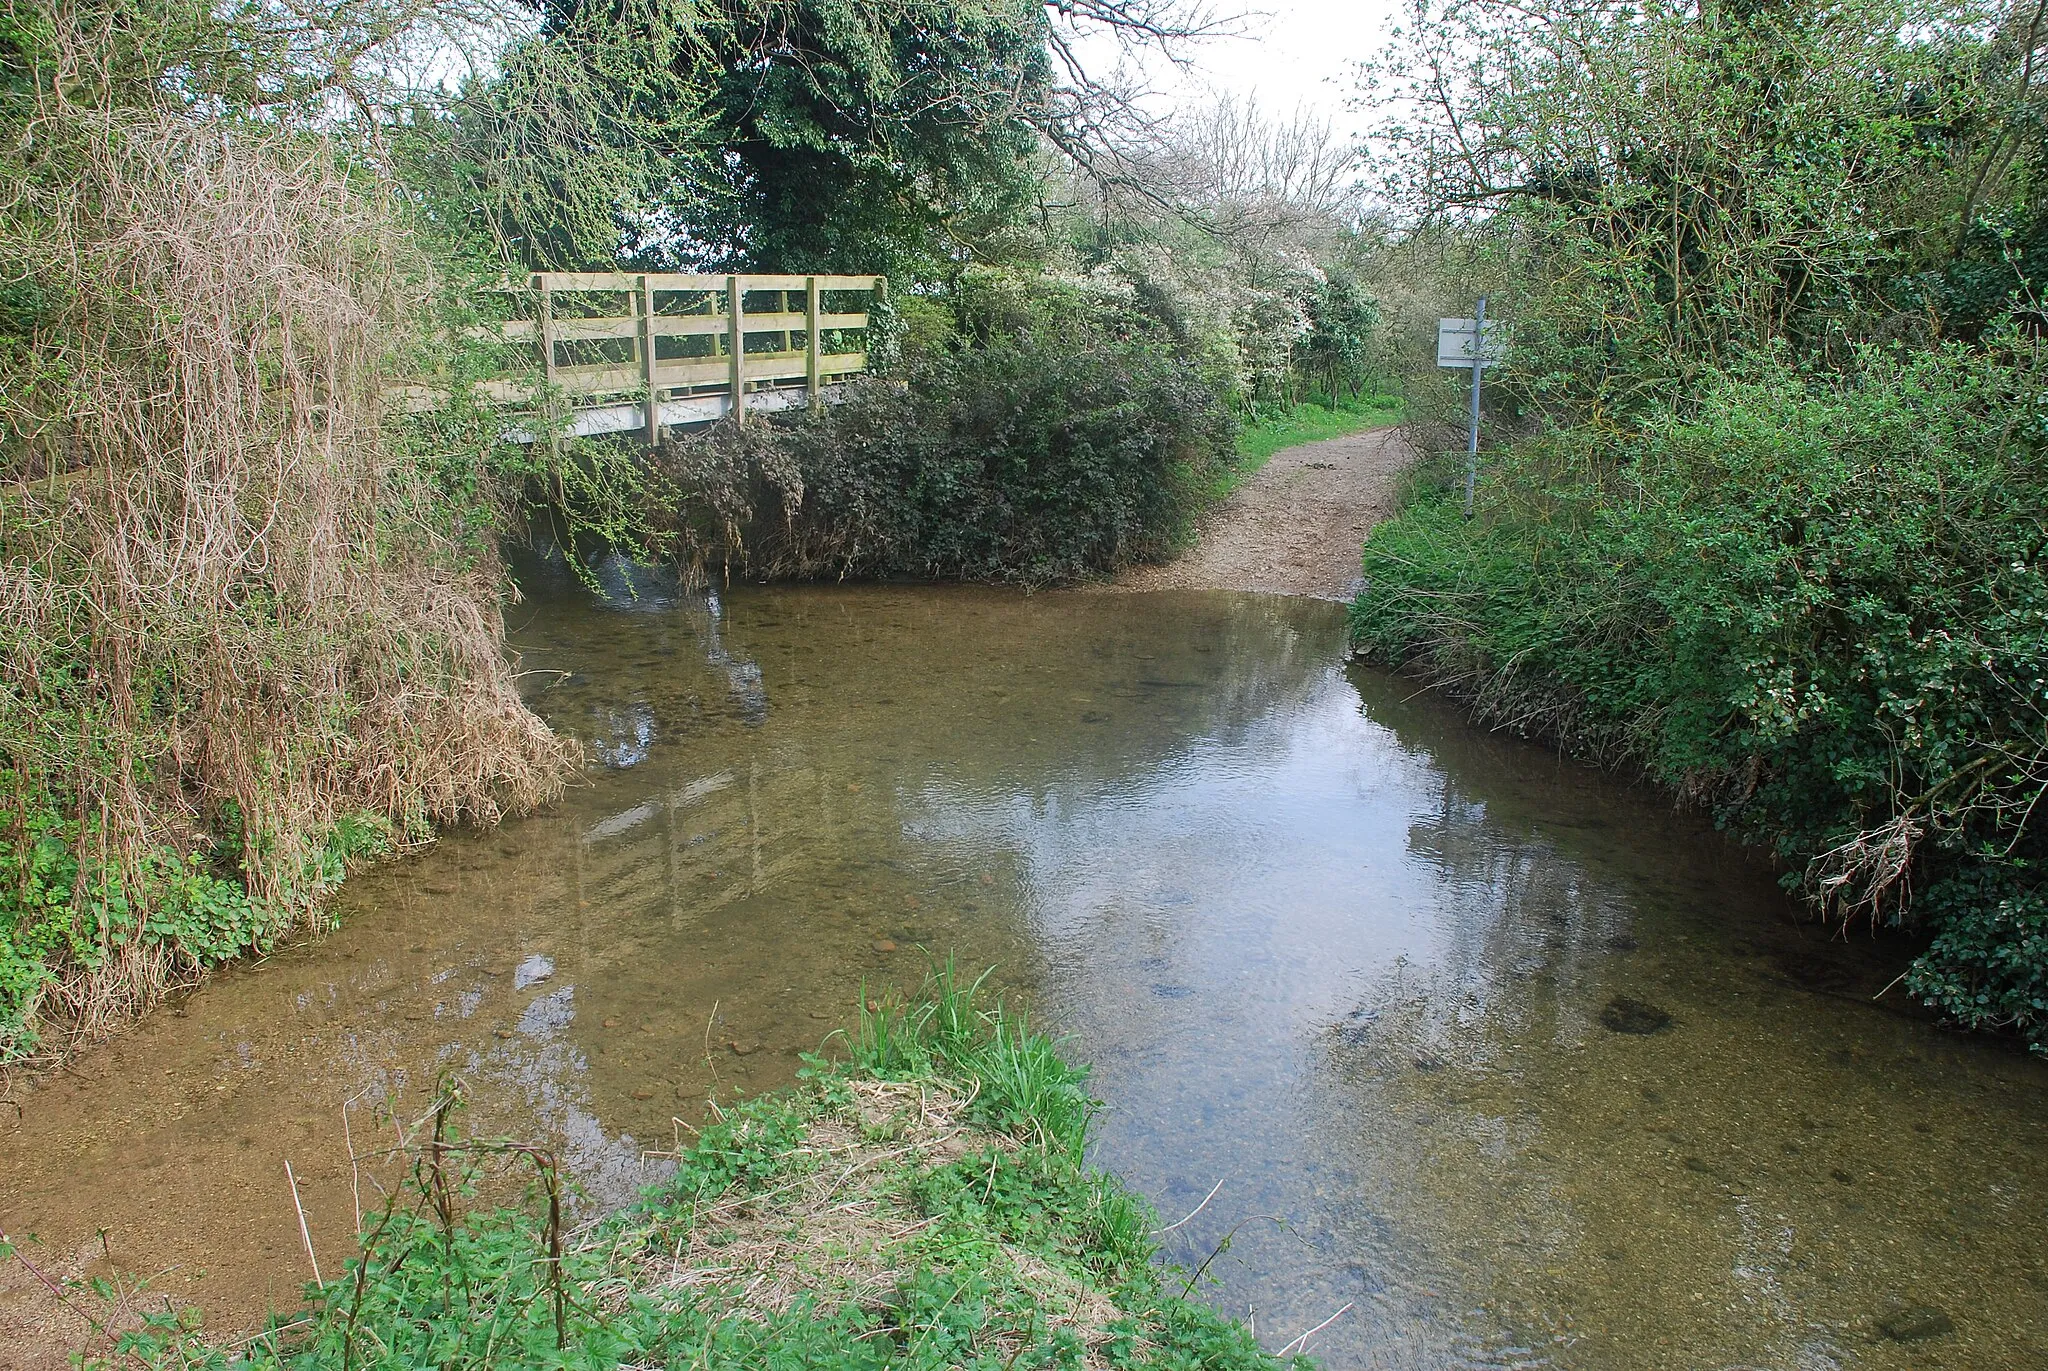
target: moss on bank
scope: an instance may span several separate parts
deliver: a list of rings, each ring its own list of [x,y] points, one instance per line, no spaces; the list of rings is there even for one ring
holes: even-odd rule
[[[999,1005],[984,1009],[948,968],[935,974],[920,998],[864,1008],[840,1062],[812,1059],[797,1087],[727,1109],[682,1152],[675,1175],[633,1207],[577,1234],[562,1230],[560,1177],[551,1156],[510,1145],[450,1141],[445,1107],[431,1116],[411,1144],[415,1180],[366,1223],[360,1255],[272,1333],[229,1353],[169,1315],[124,1336],[107,1366],[394,1369],[694,1367],[858,1368],[1195,1367],[1229,1371],[1311,1365],[1264,1354],[1244,1327],[1191,1298],[1192,1278],[1155,1262],[1154,1217],[1146,1204],[1083,1158],[1096,1103],[1085,1091],[1086,1071],[1063,1062],[1051,1040]],[[537,1176],[526,1205],[463,1215],[458,1207],[482,1170],[507,1163]]]

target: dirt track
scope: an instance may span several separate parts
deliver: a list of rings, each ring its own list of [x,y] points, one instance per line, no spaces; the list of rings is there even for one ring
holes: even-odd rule
[[[1114,590],[1225,589],[1345,599],[1355,593],[1360,577],[1360,547],[1369,528],[1392,512],[1396,481],[1412,457],[1399,429],[1388,427],[1283,449],[1211,515],[1190,552],[1170,563],[1133,569],[1107,587]]]

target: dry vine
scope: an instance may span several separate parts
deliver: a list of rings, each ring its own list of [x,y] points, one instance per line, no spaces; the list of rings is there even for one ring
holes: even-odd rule
[[[384,411],[379,379],[420,323],[428,273],[399,230],[386,188],[313,137],[174,110],[78,109],[53,96],[34,135],[71,166],[63,182],[25,187],[0,238],[46,302],[29,355],[7,358],[0,399],[11,488],[0,511],[0,746],[15,780],[11,823],[21,826],[39,791],[65,820],[79,875],[72,888],[71,951],[28,1015],[90,1035],[152,1000],[201,959],[179,937],[145,935],[124,902],[149,890],[152,853],[201,851],[226,834],[262,923],[242,938],[262,942],[309,913],[322,881],[321,846],[339,820],[369,814],[404,839],[460,817],[488,821],[551,795],[572,757],[517,696],[503,646],[496,555],[477,529],[465,528]]]

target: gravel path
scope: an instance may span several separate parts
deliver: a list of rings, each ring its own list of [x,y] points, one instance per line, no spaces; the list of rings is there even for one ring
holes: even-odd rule
[[[1225,589],[1346,599],[1355,593],[1361,578],[1360,549],[1368,529],[1392,512],[1399,475],[1412,458],[1398,427],[1386,427],[1281,450],[1209,517],[1193,548],[1174,562],[1131,569],[1107,587],[1116,590]]]

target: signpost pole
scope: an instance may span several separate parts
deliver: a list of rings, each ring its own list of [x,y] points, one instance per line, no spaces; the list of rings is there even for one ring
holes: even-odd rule
[[[1473,340],[1471,389],[1469,405],[1468,458],[1464,497],[1464,517],[1469,520],[1472,514],[1478,462],[1481,392],[1481,381],[1485,359],[1484,348],[1487,297],[1482,295],[1477,302]]]

